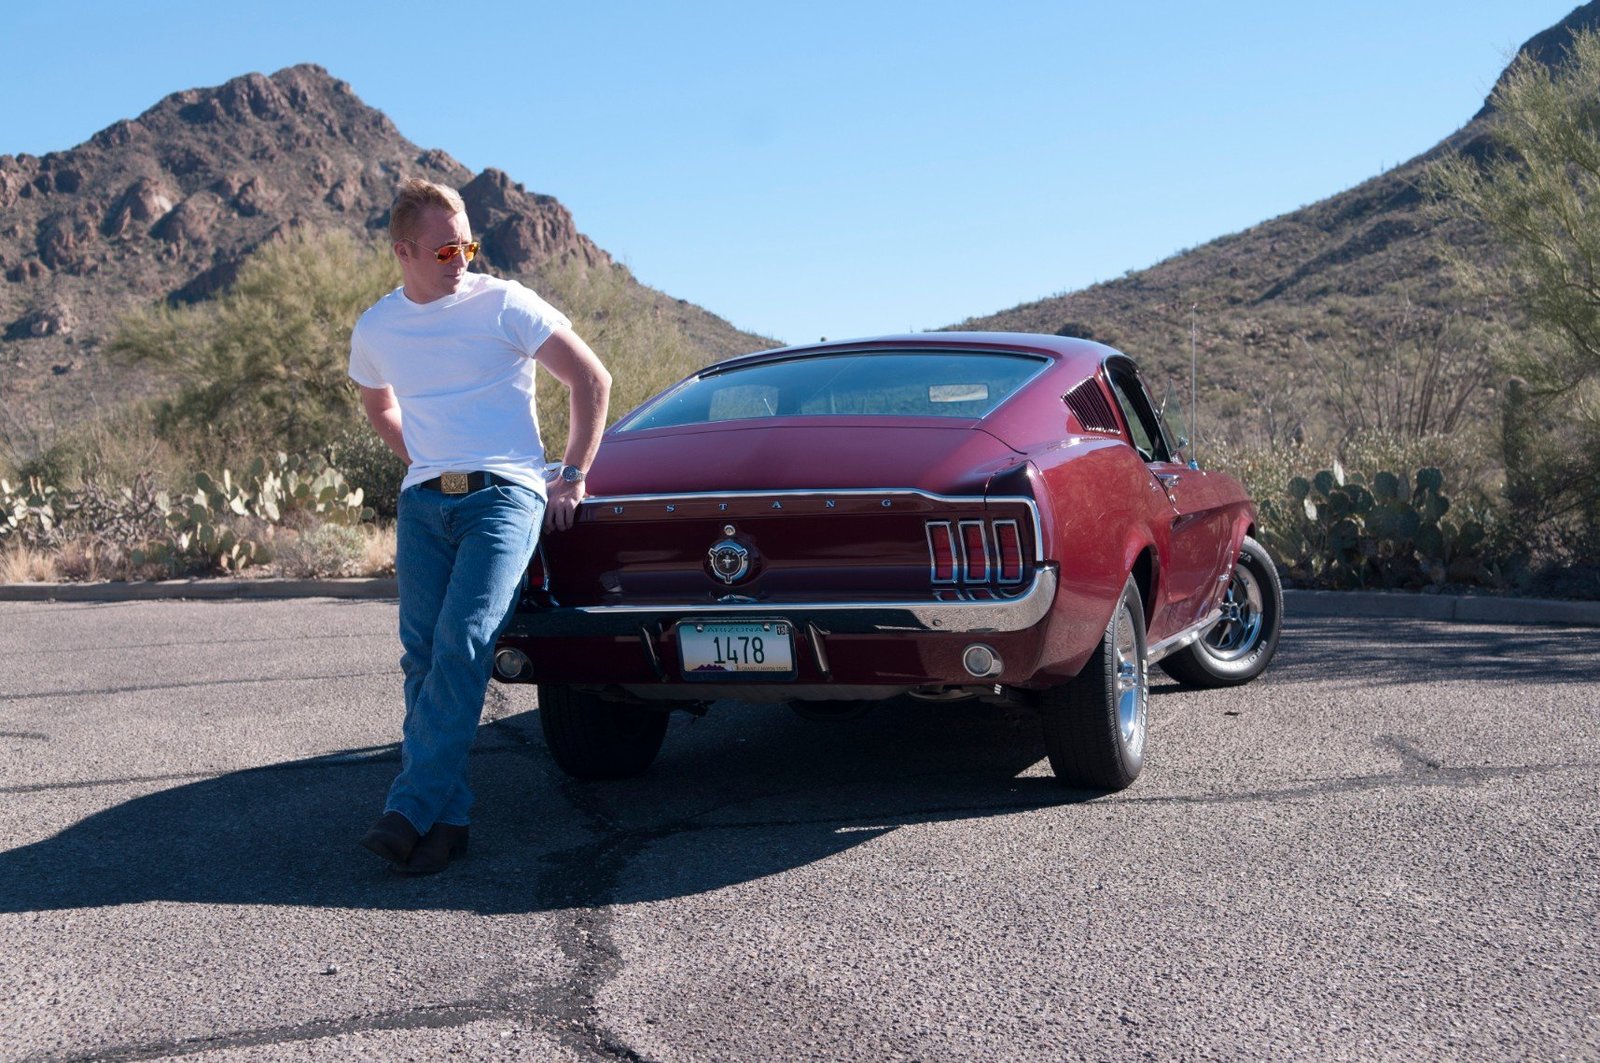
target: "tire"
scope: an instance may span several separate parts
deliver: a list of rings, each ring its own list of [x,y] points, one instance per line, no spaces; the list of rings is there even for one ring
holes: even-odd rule
[[[1258,677],[1274,656],[1281,629],[1283,613],[1282,587],[1275,565],[1263,547],[1251,537],[1244,538],[1222,607],[1224,616],[1197,641],[1159,662],[1166,673],[1184,685],[1206,689],[1242,685]]]
[[[1063,785],[1113,791],[1127,788],[1142,771],[1148,722],[1148,671],[1144,611],[1137,584],[1129,577],[1097,649],[1075,680],[1045,692],[1041,703],[1044,739],[1053,774]]]
[[[610,701],[566,685],[540,684],[538,688],[539,716],[546,744],[556,764],[566,774],[578,780],[603,780],[629,778],[642,774],[652,763],[661,747],[668,721],[668,713],[652,708]]]

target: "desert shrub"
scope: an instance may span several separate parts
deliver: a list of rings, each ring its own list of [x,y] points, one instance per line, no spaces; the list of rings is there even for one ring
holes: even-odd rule
[[[347,376],[350,331],[362,311],[399,283],[398,268],[387,249],[340,232],[297,234],[261,248],[245,263],[235,284],[216,299],[190,306],[143,309],[123,318],[109,346],[114,357],[149,366],[175,384],[175,396],[160,404],[155,424],[165,439],[183,442],[196,464],[210,464],[218,454],[245,460],[281,449],[303,454],[324,452],[332,439],[361,414],[355,388]]]
[[[48,444],[25,455],[17,454],[7,463],[20,481],[32,477],[61,489],[71,489],[90,481],[103,485],[127,485],[139,477],[153,478],[158,484],[169,485],[185,479],[185,464],[174,447],[156,431],[152,411],[141,403],[112,409],[101,417],[81,423],[55,435]]]
[[[1533,530],[1580,553],[1600,549],[1600,451],[1592,446],[1600,437],[1600,250],[1600,110],[1600,33],[1574,32],[1563,61],[1550,68],[1528,55],[1519,56],[1494,90],[1486,144],[1433,165],[1430,185],[1441,214],[1486,227],[1499,253],[1455,257],[1456,272],[1481,296],[1513,306],[1525,320],[1515,332],[1507,331],[1499,355],[1503,372],[1520,380],[1515,393],[1507,388],[1505,452],[1509,493]]]
[[[281,575],[292,578],[322,578],[352,576],[361,572],[366,552],[366,538],[359,527],[336,524],[320,524],[301,531],[281,531],[273,538],[272,555]]]
[[[1308,363],[1321,394],[1331,406],[1343,435],[1414,439],[1453,434],[1473,419],[1482,420],[1491,407],[1493,360],[1481,317],[1414,306],[1406,301],[1397,315],[1355,328],[1344,351],[1331,350],[1307,343]]]
[[[1336,444],[1306,441],[1276,445],[1257,443],[1220,443],[1209,446],[1201,464],[1237,476],[1257,501],[1289,502],[1288,483],[1297,476],[1309,479],[1318,472],[1339,465],[1365,482],[1380,472],[1434,467],[1442,470],[1455,495],[1472,498],[1475,505],[1486,504],[1497,497],[1503,475],[1493,447],[1494,427],[1488,424],[1473,424],[1456,435],[1402,436],[1382,431],[1358,432]]]
[[[571,263],[543,271],[534,283],[540,294],[572,319],[574,329],[595,350],[614,378],[608,419],[613,422],[652,395],[703,365],[708,359],[650,291],[632,283],[626,270],[619,266],[585,267]],[[538,407],[542,438],[552,461],[560,457],[564,449],[569,419],[566,390],[553,381],[543,377],[538,387]]]
[[[133,561],[133,552],[153,540],[167,536],[171,497],[151,475],[135,474],[128,483],[109,488],[97,480],[87,481],[70,494],[70,511],[64,524],[63,558],[58,564],[65,579],[107,578],[112,574],[129,574],[138,567]]]
[[[408,467],[381,440],[363,418],[345,427],[333,440],[330,446],[330,459],[347,478],[352,488],[362,490],[365,502],[379,519],[392,520],[396,519],[400,487]]]

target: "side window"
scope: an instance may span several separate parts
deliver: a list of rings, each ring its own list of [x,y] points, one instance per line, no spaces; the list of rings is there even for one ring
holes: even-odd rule
[[[1137,375],[1127,366],[1108,366],[1109,374],[1120,409],[1130,429],[1134,445],[1145,462],[1167,461],[1171,460],[1156,411]]]

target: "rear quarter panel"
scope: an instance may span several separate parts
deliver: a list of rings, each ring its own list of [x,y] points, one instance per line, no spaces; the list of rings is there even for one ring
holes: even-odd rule
[[[1040,686],[1058,683],[1077,674],[1099,641],[1136,558],[1148,547],[1159,546],[1153,533],[1170,506],[1151,475],[1130,448],[1115,439],[1085,438],[1066,441],[1033,454],[1034,479],[1046,556],[1060,564],[1060,586],[1048,620],[1049,627],[1038,671]]]

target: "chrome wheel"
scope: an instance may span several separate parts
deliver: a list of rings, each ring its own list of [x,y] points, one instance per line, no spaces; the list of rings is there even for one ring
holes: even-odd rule
[[[1140,648],[1138,635],[1129,606],[1124,602],[1119,606],[1114,619],[1115,633],[1117,715],[1123,743],[1131,757],[1140,759],[1146,734],[1148,710],[1148,667]]]
[[[1260,674],[1274,656],[1282,628],[1283,604],[1281,584],[1272,558],[1256,540],[1246,536],[1220,605],[1221,615],[1200,640],[1160,661],[1160,667],[1182,684],[1206,688],[1233,686],[1248,682]]]
[[[1242,564],[1235,566],[1225,598],[1221,604],[1222,616],[1203,638],[1213,656],[1221,661],[1235,661],[1248,655],[1259,642],[1264,624],[1264,598],[1262,586],[1250,568]]]
[[[1130,576],[1106,624],[1096,650],[1072,682],[1041,692],[1040,707],[1046,748],[1053,771],[1064,785],[1119,791],[1132,783],[1142,770],[1148,723],[1148,666],[1142,597],[1136,583]]]

